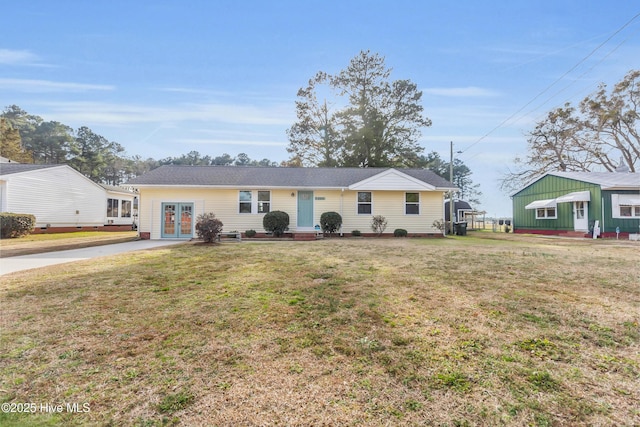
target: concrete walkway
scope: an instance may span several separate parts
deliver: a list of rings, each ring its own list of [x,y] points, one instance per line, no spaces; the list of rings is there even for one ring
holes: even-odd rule
[[[113,255],[127,252],[154,248],[184,243],[184,240],[140,240],[130,242],[105,245],[85,248],[44,253],[3,258],[0,258],[0,275],[52,265],[65,263],[105,256]]]

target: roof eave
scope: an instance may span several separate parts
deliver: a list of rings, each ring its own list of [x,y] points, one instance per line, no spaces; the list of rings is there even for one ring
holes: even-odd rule
[[[178,188],[211,189],[263,189],[286,190],[298,189],[303,190],[344,190],[363,191],[359,188],[353,189],[348,185],[340,186],[299,186],[249,185],[223,185],[201,184],[132,184],[134,183],[125,185],[140,189],[150,188],[154,189],[171,188],[173,189]],[[420,191],[441,191],[445,192],[450,191],[459,191],[458,187],[435,187],[431,186]],[[377,191],[374,189],[369,190],[363,190],[365,191]]]
[[[197,184],[126,184],[132,187],[140,189],[149,188],[155,188],[159,189],[164,188],[180,188],[209,189],[258,189],[290,190],[294,189],[309,190],[339,190],[346,189],[347,186],[295,186],[288,185],[284,186],[252,184],[234,185]]]
[[[20,176],[21,175],[35,172],[40,171],[48,170],[58,168],[62,168],[67,166],[69,165],[52,165],[50,166],[48,165],[41,167],[27,170],[3,174],[0,170],[0,179],[5,179],[8,177]],[[14,163],[17,164],[21,164],[19,163]],[[24,165],[28,165],[30,164],[26,164]]]
[[[615,190],[636,191],[640,191],[640,185],[634,186],[618,185],[608,186],[604,186],[604,185],[600,187],[603,190],[610,191]]]

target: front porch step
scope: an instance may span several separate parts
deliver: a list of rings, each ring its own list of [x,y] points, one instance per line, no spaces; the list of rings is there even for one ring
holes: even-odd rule
[[[293,238],[294,241],[311,241],[315,240],[319,238],[315,232],[296,232],[298,233],[294,233]]]

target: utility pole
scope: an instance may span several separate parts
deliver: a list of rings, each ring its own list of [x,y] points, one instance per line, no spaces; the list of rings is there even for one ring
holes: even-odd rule
[[[449,204],[450,222],[450,234],[453,235],[454,233],[454,207],[453,194],[453,190],[449,190],[449,200],[450,206]],[[450,141],[450,166],[449,170],[450,174],[450,182],[453,186],[453,143],[454,142]]]

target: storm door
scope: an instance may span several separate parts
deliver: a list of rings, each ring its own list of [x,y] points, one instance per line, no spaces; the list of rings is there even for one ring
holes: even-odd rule
[[[574,204],[574,231],[588,231],[588,202],[582,201],[575,201]]]

